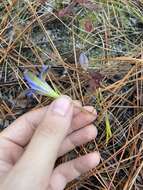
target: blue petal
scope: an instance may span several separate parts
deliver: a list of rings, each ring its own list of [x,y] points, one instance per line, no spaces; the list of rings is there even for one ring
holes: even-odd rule
[[[45,65],[42,65],[42,68],[40,73],[39,74],[39,78],[44,81],[45,81],[47,73],[49,69],[49,66]]]
[[[37,84],[36,83],[35,81],[31,80],[31,79],[25,72],[24,76],[25,80],[29,83],[28,84],[31,88],[32,89],[36,91],[41,91],[43,93],[47,94],[47,91],[46,91],[42,88],[43,87]]]
[[[89,62],[88,58],[85,54],[85,53],[82,52],[80,55],[79,59],[79,63],[84,70],[87,70],[89,66]]]

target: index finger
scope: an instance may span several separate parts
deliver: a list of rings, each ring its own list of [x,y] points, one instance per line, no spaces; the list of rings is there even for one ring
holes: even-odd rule
[[[37,109],[29,112],[25,114],[17,119],[7,128],[0,133],[0,138],[4,138],[22,147],[24,147],[28,144],[34,133],[39,124],[44,117],[49,106],[45,106],[47,107],[39,108]],[[74,101],[74,102],[76,106],[74,106],[73,114],[74,118],[80,111],[81,103],[78,101]]]

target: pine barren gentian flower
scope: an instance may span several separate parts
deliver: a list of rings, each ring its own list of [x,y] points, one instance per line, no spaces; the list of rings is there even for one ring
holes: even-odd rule
[[[36,76],[36,75],[29,71],[27,71],[24,73],[24,77],[32,91],[33,92],[35,92],[42,95],[48,96],[53,98],[57,98],[61,95],[60,94],[51,88],[49,84],[47,84],[47,83],[42,76],[42,75],[41,73],[39,77]]]
[[[87,70],[89,66],[89,62],[88,58],[84,52],[82,52],[79,57],[79,63],[83,69],[87,71]]]

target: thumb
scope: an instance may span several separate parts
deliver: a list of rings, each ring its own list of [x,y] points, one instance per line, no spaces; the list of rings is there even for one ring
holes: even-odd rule
[[[22,184],[22,189],[35,190],[40,189],[44,189],[44,185],[46,190],[46,188],[48,181],[53,169],[55,161],[57,157],[57,153],[62,141],[66,135],[71,123],[73,111],[73,107],[72,100],[67,96],[61,96],[61,97],[55,100],[48,108],[43,118],[31,140],[25,152],[17,164],[14,168],[12,172],[15,177],[16,173],[19,180],[20,179],[25,182],[24,183],[24,184],[19,182],[19,184]],[[20,186],[19,189],[21,189]],[[41,186],[42,183],[42,188]]]

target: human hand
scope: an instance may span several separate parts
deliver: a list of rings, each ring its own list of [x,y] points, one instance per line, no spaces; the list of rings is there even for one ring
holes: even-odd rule
[[[73,160],[64,163],[54,168],[54,165],[57,158],[63,155],[77,146],[81,145],[95,138],[97,134],[97,129],[91,124],[96,118],[96,112],[93,107],[85,106],[84,109],[93,113],[91,114],[81,111],[81,107],[80,103],[74,102],[67,96],[62,96],[55,100],[50,106],[38,109],[25,114],[19,118],[7,128],[0,133],[0,189],[5,190],[63,190],[67,183],[76,178],[85,172],[97,166],[101,160],[98,152],[91,153]],[[75,106],[76,103],[79,106]]]

